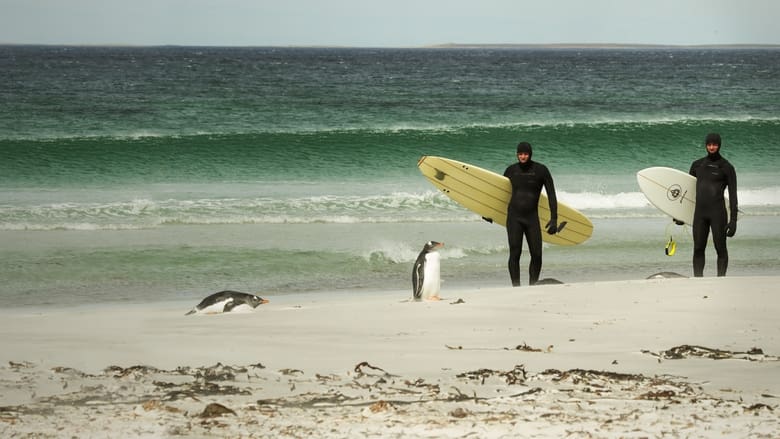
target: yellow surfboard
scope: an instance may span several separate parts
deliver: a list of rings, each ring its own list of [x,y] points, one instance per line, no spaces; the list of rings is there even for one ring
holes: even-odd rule
[[[493,172],[465,163],[445,158],[433,156],[423,156],[418,163],[418,168],[429,181],[451,199],[484,218],[502,226],[506,226],[507,208],[512,191],[509,179]],[[558,218],[559,232],[553,235],[546,233],[544,227],[550,219],[549,201],[545,195],[541,194],[538,207],[540,224],[543,230],[542,237],[545,242],[560,245],[575,245],[584,242],[593,234],[593,224],[589,219],[578,211],[558,201]]]

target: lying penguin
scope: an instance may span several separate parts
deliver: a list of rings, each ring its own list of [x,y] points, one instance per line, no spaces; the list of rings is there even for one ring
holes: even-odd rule
[[[413,294],[414,300],[440,300],[439,294],[441,282],[440,277],[440,256],[437,250],[445,245],[435,241],[428,241],[425,245],[415,261],[412,274]]]
[[[210,295],[204,299],[194,308],[184,315],[199,314],[215,314],[231,312],[246,312],[254,310],[258,305],[268,303],[268,300],[252,294],[228,290],[224,290]]]

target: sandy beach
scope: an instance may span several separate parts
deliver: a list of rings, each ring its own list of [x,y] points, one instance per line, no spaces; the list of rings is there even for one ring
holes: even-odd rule
[[[185,302],[48,309],[8,309],[0,317],[0,436],[5,437],[706,437],[776,437],[780,429],[777,411],[780,401],[780,333],[777,322],[780,303],[776,296],[777,277],[731,277],[723,278],[635,280],[510,288],[455,290],[444,287],[440,302],[412,302],[405,291],[355,295],[351,293],[280,295],[251,313],[184,316],[194,303]]]

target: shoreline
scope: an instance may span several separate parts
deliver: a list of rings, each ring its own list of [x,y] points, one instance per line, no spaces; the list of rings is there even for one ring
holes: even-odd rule
[[[166,435],[235,437],[255,434],[294,437],[306,435],[423,437],[474,434],[487,438],[519,434],[552,437],[582,430],[610,436],[673,431],[702,438],[744,433],[772,435],[780,426],[773,410],[780,406],[780,337],[776,324],[780,303],[775,292],[778,276],[588,282],[520,288],[444,290],[442,302],[414,302],[390,292],[360,295],[328,295],[308,294],[274,297],[251,313],[204,316],[183,316],[193,304],[176,301],[163,304],[37,312],[2,311],[0,329],[4,344],[0,361],[0,433],[80,436],[125,432],[131,437]],[[213,415],[218,405],[230,411]]]
[[[176,225],[152,229],[109,231],[0,231],[7,263],[2,267],[6,279],[0,299],[1,308],[15,309],[41,305],[48,309],[100,302],[122,305],[183,299],[197,301],[214,292],[228,289],[272,296],[306,293],[315,294],[371,294],[377,291],[400,291],[404,298],[409,292],[411,266],[419,251],[420,243],[432,239],[447,243],[442,252],[443,291],[509,287],[505,231],[494,225],[476,222],[450,223],[239,225]],[[687,227],[672,231],[679,246],[674,257],[664,255],[664,245],[668,242],[669,222],[660,217],[627,220],[593,218],[597,228],[590,240],[575,248],[549,245],[544,251],[545,262],[540,278],[553,278],[569,284],[602,281],[639,280],[659,272],[675,272],[690,277],[692,242]],[[730,257],[729,276],[764,276],[777,274],[775,216],[745,217],[737,237],[729,243]],[[705,276],[715,276],[715,250],[708,246]],[[527,255],[521,259],[524,272],[528,262]]]

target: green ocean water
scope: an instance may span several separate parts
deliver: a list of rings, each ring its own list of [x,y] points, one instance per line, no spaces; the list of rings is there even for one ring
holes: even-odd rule
[[[551,168],[560,200],[591,216],[597,227],[591,240],[575,248],[547,247],[542,276],[574,281],[640,278],[660,270],[690,274],[689,237],[650,207],[636,186],[635,172],[647,166],[671,166],[685,171],[703,153],[704,134],[717,130],[724,138],[723,153],[738,170],[740,205],[745,214],[736,238],[730,241],[732,275],[777,274],[780,152],[780,50],[695,49],[641,50],[330,49],[153,47],[139,48],[0,46],[0,241],[1,303],[6,306],[194,298],[225,288],[281,294],[302,291],[408,289],[412,260],[427,239],[445,240],[442,268],[446,288],[508,284],[504,230],[485,223],[436,192],[415,168],[421,155],[442,155],[500,172],[514,160],[514,144],[523,139],[535,145],[534,158]],[[681,250],[673,259],[662,254],[668,234],[676,234]]]

